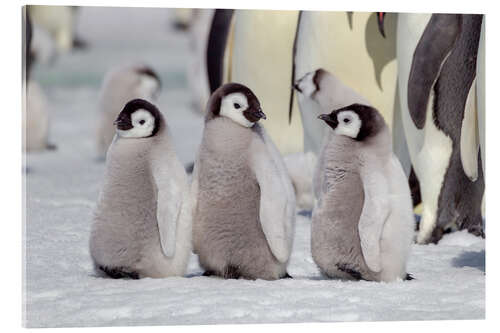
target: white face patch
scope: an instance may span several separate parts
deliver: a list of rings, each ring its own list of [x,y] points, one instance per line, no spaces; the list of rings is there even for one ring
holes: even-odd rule
[[[337,115],[338,124],[334,131],[335,134],[340,135],[344,135],[352,138],[356,138],[358,136],[360,128],[362,123],[360,118],[355,112],[351,111],[341,111]]]
[[[242,113],[248,108],[248,103],[247,99],[245,95],[237,92],[228,95],[222,98],[221,102],[220,115],[229,118],[235,122],[245,127],[251,127],[254,123],[250,122]]]
[[[315,85],[313,80],[316,72],[314,71],[306,74],[297,82],[298,88],[302,91],[298,93],[300,93],[307,97],[311,97],[312,95],[316,90],[316,85]]]
[[[155,126],[155,119],[153,115],[148,111],[144,109],[138,109],[131,114],[131,119],[133,128],[126,130],[121,130],[117,129],[118,135],[125,138],[142,138],[150,136],[154,130]]]
[[[156,98],[157,92],[158,94],[159,82],[155,78],[149,75],[141,75],[139,84],[137,88],[137,92],[138,96],[143,98],[145,99]]]

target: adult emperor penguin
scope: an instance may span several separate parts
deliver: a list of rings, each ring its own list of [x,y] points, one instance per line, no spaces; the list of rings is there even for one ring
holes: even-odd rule
[[[320,156],[317,175],[320,186],[317,204],[313,212],[311,236],[311,248],[313,259],[326,276],[350,279],[360,279],[389,282],[398,279],[407,279],[406,264],[413,238],[414,223],[410,192],[406,176],[398,160],[393,153],[390,132],[379,112],[370,106],[359,104],[353,104],[319,116],[330,127],[333,134],[325,145]]]
[[[96,140],[98,155],[100,157],[104,157],[108,148],[112,141],[115,134],[115,130],[113,123],[125,103],[135,98],[140,98],[155,101],[159,93],[161,85],[158,75],[148,66],[141,64],[128,64],[115,67],[108,72],[103,81],[99,98],[99,116],[97,120],[97,131]]]
[[[295,199],[293,189],[283,161],[277,149],[262,127],[257,122],[266,117],[255,94],[246,86],[234,82],[222,86],[215,91],[208,102],[202,141],[195,164],[192,187],[192,196],[194,200],[193,237],[194,252],[198,254],[200,264],[205,270],[205,275],[215,275],[227,278],[263,279],[270,280],[288,277],[286,270],[292,247],[295,219]]]
[[[191,206],[187,177],[183,168],[175,153],[167,125],[162,115],[154,105],[142,99],[134,99],[126,104],[115,122],[117,134],[107,154],[105,177],[94,215],[90,239],[90,253],[97,270],[113,278],[135,278],[150,277],[157,278],[184,274],[191,249]]]
[[[397,32],[397,48],[399,80],[399,93],[401,101],[401,115],[412,163],[421,188],[423,210],[417,242],[422,243],[439,241],[444,231],[449,228],[465,229],[476,235],[483,235],[481,211],[481,202],[484,190],[484,182],[479,150],[475,94],[476,82],[476,60],[481,29],[482,15],[458,14],[399,14]]]

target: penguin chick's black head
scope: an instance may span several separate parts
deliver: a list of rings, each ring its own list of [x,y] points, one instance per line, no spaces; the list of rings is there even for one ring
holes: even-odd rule
[[[208,103],[206,119],[207,121],[219,116],[224,116],[245,127],[251,127],[253,124],[261,119],[266,119],[266,115],[262,111],[259,100],[249,88],[241,84],[235,83],[228,83],[218,88],[211,96]]]
[[[158,109],[154,105],[147,101],[142,99],[135,99],[128,102],[120,113],[114,123],[117,129],[118,136],[129,138],[142,138],[154,136],[160,130],[161,114]]]
[[[353,104],[333,111],[329,114],[321,114],[318,118],[326,122],[333,130],[335,134],[347,136],[358,141],[362,141],[377,134],[385,125],[383,118],[375,108],[366,105],[358,104]]]
[[[162,82],[161,81],[158,75],[151,67],[145,65],[141,65],[143,66],[140,66],[135,69],[136,73],[142,76],[150,77],[151,79],[155,80],[157,84],[156,85],[155,90],[153,94],[157,95],[161,89]]]
[[[313,97],[316,93],[320,91],[321,87],[320,85],[322,80],[327,73],[324,69],[320,68],[314,71],[309,72],[295,82],[293,86],[299,93],[303,94],[308,97]]]

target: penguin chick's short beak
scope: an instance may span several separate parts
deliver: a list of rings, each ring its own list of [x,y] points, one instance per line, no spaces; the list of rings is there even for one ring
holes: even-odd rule
[[[128,130],[132,128],[133,127],[130,121],[127,120],[122,118],[119,118],[115,120],[113,124],[118,128],[116,129],[123,130]]]
[[[260,119],[260,118],[263,119],[267,119],[266,115],[263,113],[261,109],[259,109],[256,113],[255,115]]]
[[[299,82],[297,82],[293,84],[293,88],[299,92],[302,93],[302,91],[299,86]]]
[[[318,119],[320,119],[324,121],[331,127],[334,129],[337,127],[338,123],[336,119],[337,118],[331,118],[333,117],[329,114],[322,114],[318,116]]]
[[[254,123],[260,120],[261,119],[266,119],[266,116],[262,111],[260,107],[259,108],[255,108],[246,110],[243,112],[245,116],[249,121]]]

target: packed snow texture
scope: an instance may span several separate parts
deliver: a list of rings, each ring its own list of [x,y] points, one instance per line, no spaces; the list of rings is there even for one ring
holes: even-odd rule
[[[106,70],[116,64],[134,60],[144,60],[159,72],[163,83],[163,90],[158,104],[170,125],[180,159],[185,165],[192,161],[201,137],[203,118],[191,109],[191,97],[185,76],[189,50],[187,37],[169,28],[167,9],[102,8],[95,7],[81,9],[77,30],[90,44],[90,49],[61,56],[52,65],[36,66],[34,76],[47,94],[51,119],[50,140],[59,147],[56,151],[28,154],[26,160],[26,199],[24,301],[25,306],[24,321],[28,327],[248,323],[358,321],[464,319],[482,319],[485,315],[485,241],[462,231],[446,235],[438,245],[414,245],[407,269],[416,280],[385,283],[327,280],[321,276],[310,255],[310,218],[301,214],[297,218],[294,247],[288,270],[294,278],[275,281],[224,280],[211,277],[202,277],[196,256],[192,255],[186,276],[162,279],[116,280],[97,277],[93,270],[88,248],[91,217],[102,179],[104,164],[95,160],[94,138],[99,84]]]

